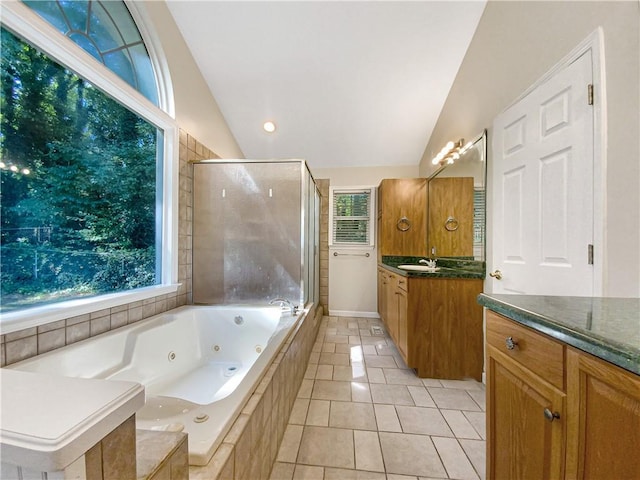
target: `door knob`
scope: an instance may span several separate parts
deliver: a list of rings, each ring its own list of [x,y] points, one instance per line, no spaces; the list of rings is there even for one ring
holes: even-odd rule
[[[494,278],[498,280],[501,280],[502,276],[502,274],[500,270],[498,269],[493,272],[489,273],[490,277]]]
[[[549,408],[545,408],[543,412],[545,417],[548,421],[552,422],[556,419],[560,419],[560,414],[557,412],[552,412]]]

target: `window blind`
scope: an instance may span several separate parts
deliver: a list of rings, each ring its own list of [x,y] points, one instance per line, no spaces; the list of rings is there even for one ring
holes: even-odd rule
[[[364,190],[334,190],[333,195],[332,222],[332,236],[333,244],[354,245],[371,245],[371,239],[371,189]]]

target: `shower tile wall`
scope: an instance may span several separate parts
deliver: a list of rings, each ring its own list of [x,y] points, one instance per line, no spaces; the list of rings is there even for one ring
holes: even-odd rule
[[[65,319],[0,336],[0,367],[14,363],[85,339],[125,325],[129,324],[192,302],[192,267],[191,260],[192,238],[192,190],[193,168],[189,161],[220,157],[184,131],[180,129],[179,160],[179,212],[178,279],[181,284],[177,292],[158,296],[144,300]]]
[[[320,251],[319,255],[320,267],[320,304],[322,307],[325,315],[329,315],[329,258],[328,235],[329,207],[329,193],[330,179],[316,179],[316,184],[321,195],[320,242]]]

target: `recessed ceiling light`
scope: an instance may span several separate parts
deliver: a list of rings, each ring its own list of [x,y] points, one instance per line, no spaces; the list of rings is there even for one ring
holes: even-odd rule
[[[274,122],[270,121],[268,121],[263,124],[263,128],[266,132],[271,133],[272,133],[276,130],[276,126]]]

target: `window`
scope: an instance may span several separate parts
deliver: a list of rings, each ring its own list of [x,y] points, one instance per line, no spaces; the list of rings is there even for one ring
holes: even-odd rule
[[[373,188],[359,189],[331,189],[330,204],[331,217],[330,222],[330,237],[331,245],[352,246],[373,246],[374,242],[372,214],[373,194]]]
[[[135,92],[134,88],[147,89],[121,82],[114,73],[92,61],[89,56],[20,3],[12,2],[3,10],[2,27],[0,149],[1,201],[0,232],[1,278],[0,299],[1,325],[11,331],[174,291],[177,277],[177,261],[165,253],[174,250],[177,244],[177,189],[177,127],[174,120],[152,103]],[[72,2],[42,2],[52,6],[69,6]],[[117,3],[126,9],[123,2],[105,2],[113,9]],[[131,35],[131,23],[125,23],[127,35]],[[86,6],[103,2],[76,2]]]

